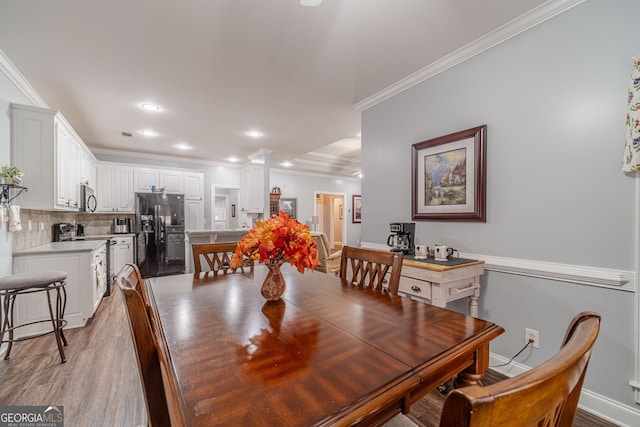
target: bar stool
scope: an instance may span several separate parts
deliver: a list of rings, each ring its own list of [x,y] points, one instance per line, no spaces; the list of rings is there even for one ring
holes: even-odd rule
[[[3,297],[3,319],[0,334],[0,344],[9,343],[4,359],[9,359],[13,343],[53,333],[55,336],[62,363],[66,362],[63,346],[69,345],[64,335],[63,328],[68,322],[63,318],[66,305],[66,292],[65,288],[67,273],[63,271],[53,270],[45,271],[29,272],[14,274],[0,278],[0,297]],[[16,296],[46,291],[48,304],[50,319],[38,320],[18,325],[14,325],[14,309]],[[14,330],[30,325],[51,322],[53,329],[39,334],[14,339]],[[55,313],[52,306],[51,292],[55,292]],[[5,333],[8,333],[8,339],[5,340]]]

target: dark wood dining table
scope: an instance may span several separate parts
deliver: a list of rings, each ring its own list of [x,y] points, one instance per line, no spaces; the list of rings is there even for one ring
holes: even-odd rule
[[[169,362],[169,378],[178,388],[181,416],[191,426],[281,426],[376,425],[401,412],[408,412],[413,402],[455,376],[460,385],[478,383],[488,367],[490,341],[505,331],[492,323],[402,297],[351,285],[336,277],[319,272],[306,271],[303,275],[285,264],[282,268],[287,290],[278,302],[266,302],[260,293],[260,287],[267,273],[265,266],[258,265],[242,273],[228,274],[186,274],[148,279],[147,287],[161,342]]]

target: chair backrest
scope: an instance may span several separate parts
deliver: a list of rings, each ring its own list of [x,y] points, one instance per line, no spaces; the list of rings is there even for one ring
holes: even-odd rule
[[[470,386],[451,391],[444,404],[440,423],[440,427],[466,427],[495,425],[524,426],[555,426],[570,427],[573,422],[592,347],[598,335],[600,324],[600,314],[593,312],[581,312],[573,319],[566,332],[562,347],[554,357],[525,373],[489,386]]]
[[[167,401],[159,352],[148,314],[147,307],[143,301],[141,296],[132,284],[133,269],[123,268],[118,275],[117,280],[118,286],[122,291],[126,304],[130,328],[136,353],[139,372],[144,390],[148,416],[148,425],[153,426],[170,426],[171,422]]]
[[[316,270],[326,272],[326,259],[330,254],[329,242],[327,237],[325,233],[321,232],[310,232],[311,236],[316,243],[317,247],[319,264]]]
[[[385,284],[388,292],[395,295],[398,291],[403,258],[403,253],[399,252],[391,252],[345,246],[342,250],[340,269],[340,278],[358,286],[367,286],[377,290],[382,291]]]
[[[222,271],[223,273],[236,272],[238,268],[234,269],[230,269],[231,257],[234,251],[235,252],[238,242],[230,242],[226,243],[217,243],[193,244],[192,247],[195,273],[202,273],[202,259],[204,259],[209,267],[209,269],[215,273]],[[249,264],[252,265],[253,261],[249,259]],[[238,267],[243,271],[243,267]]]
[[[149,301],[147,295],[146,289],[144,284],[144,280],[141,275],[140,271],[136,264],[129,263],[124,266],[118,274],[118,283],[122,282],[124,286],[134,289],[138,292],[144,303],[147,308],[149,305]]]

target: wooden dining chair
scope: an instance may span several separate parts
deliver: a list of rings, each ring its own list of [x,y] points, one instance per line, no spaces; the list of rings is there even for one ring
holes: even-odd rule
[[[231,242],[227,243],[219,243],[193,244],[192,247],[195,273],[200,273],[203,271],[201,257],[205,260],[211,270],[215,273],[221,271],[225,274],[229,272],[236,272],[238,268],[234,269],[230,269],[231,257],[234,252],[235,252],[238,242]],[[253,260],[248,260],[249,265],[253,265]],[[244,271],[244,267],[238,267],[243,271]]]
[[[136,264],[128,263],[123,266],[117,277],[118,283],[123,282],[123,284],[137,291],[142,299],[146,307],[149,307],[149,302],[145,285],[139,269]]]
[[[526,426],[553,426],[570,427],[574,419],[592,347],[598,335],[600,324],[600,314],[593,312],[581,312],[573,319],[568,328],[560,351],[551,359],[525,373],[489,386],[470,386],[451,391],[445,400],[440,423],[440,427],[470,427],[507,425],[515,427]]]
[[[381,291],[385,289],[390,293],[396,295],[398,291],[403,258],[403,253],[383,251],[345,246],[342,250],[340,269],[340,278],[358,286],[365,286]]]
[[[136,289],[132,279],[136,272],[126,266],[117,275],[117,283],[123,294],[125,300],[134,347],[136,353],[139,372],[143,386],[149,426],[171,426],[171,422],[167,402],[159,351],[149,317],[147,307],[140,294]]]

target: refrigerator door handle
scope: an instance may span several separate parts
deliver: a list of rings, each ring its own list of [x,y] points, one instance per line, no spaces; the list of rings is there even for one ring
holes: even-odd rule
[[[155,233],[155,237],[156,247],[159,247],[160,243],[160,235],[161,227],[159,213],[159,205],[155,205],[154,208],[154,215]]]

